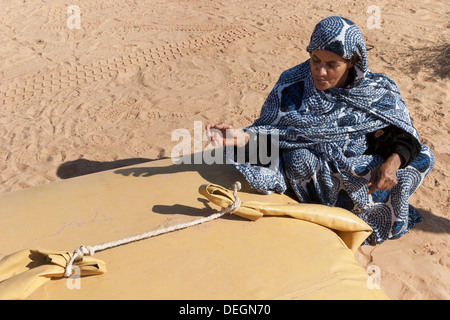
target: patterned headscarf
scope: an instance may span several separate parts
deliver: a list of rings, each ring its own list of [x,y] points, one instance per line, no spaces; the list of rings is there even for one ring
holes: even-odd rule
[[[357,73],[356,79],[363,78],[368,70],[368,61],[366,47],[364,38],[360,30],[351,20],[336,16],[332,16],[320,21],[316,26],[311,36],[310,42],[306,50],[310,53],[314,51],[321,50],[332,52],[345,59],[349,60],[356,56],[359,58],[355,65],[355,69]]]

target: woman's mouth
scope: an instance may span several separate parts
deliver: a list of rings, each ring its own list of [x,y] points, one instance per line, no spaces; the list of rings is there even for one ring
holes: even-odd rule
[[[315,85],[318,90],[324,90],[329,88],[330,86],[330,82],[329,84],[328,80],[321,78],[315,78],[315,82],[314,80]]]

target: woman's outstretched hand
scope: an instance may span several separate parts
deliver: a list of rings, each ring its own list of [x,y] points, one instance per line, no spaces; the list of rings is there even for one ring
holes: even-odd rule
[[[242,147],[246,145],[249,139],[249,135],[241,129],[234,129],[232,125],[222,123],[218,124],[207,124],[205,128],[207,137],[212,141],[213,146],[217,147],[226,146],[235,146]]]
[[[367,185],[369,189],[369,194],[373,194],[378,190],[387,191],[394,187],[397,183],[397,179],[396,174],[401,165],[402,161],[400,156],[398,154],[394,153],[379,167],[375,169]]]

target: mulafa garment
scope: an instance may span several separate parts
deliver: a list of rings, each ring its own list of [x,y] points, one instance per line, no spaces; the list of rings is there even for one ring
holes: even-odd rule
[[[262,108],[260,117],[245,130],[259,134],[270,135],[278,138],[279,156],[267,166],[261,166],[230,161],[245,177],[253,188],[264,193],[293,191],[301,202],[323,204],[348,209],[368,223],[374,230],[364,244],[374,244],[401,237],[423,219],[417,210],[408,203],[410,198],[434,166],[434,155],[428,147],[421,144],[421,152],[411,164],[397,172],[398,185],[385,192],[379,190],[370,196],[367,185],[372,172],[385,161],[378,155],[364,154],[368,146],[366,134],[394,125],[412,135],[420,142],[419,135],[412,123],[405,103],[395,82],[385,75],[369,72],[366,48],[363,36],[358,27],[348,19],[334,16],[322,20],[314,29],[307,51],[325,50],[333,52],[346,59],[351,59],[355,54],[359,58],[355,66],[355,78],[346,88],[337,88],[321,91],[316,89],[312,79],[309,60],[284,72],[270,93]]]
[[[401,162],[400,168],[405,168],[415,160],[421,151],[422,146],[418,140],[412,135],[393,125],[372,133],[366,135],[368,147],[364,154],[376,154],[382,156],[385,160],[395,153],[400,154]],[[243,147],[234,146],[234,161],[238,161],[238,154],[243,155],[239,161],[248,162],[252,162],[252,164],[264,165],[264,159],[270,159],[272,146],[271,141],[271,135],[266,135],[252,134],[251,130],[246,132],[249,134],[249,140],[252,140],[256,146],[252,151],[248,143]],[[263,151],[259,149],[264,148]]]

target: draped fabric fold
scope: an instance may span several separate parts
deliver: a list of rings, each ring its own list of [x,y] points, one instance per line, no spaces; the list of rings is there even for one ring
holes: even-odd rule
[[[333,230],[340,236],[349,249],[355,252],[364,240],[371,234],[372,230],[370,226],[346,209],[338,208],[333,208],[325,205],[302,203],[291,203],[287,204],[252,201],[248,201],[242,203],[238,211],[233,213],[239,216],[254,221],[264,216],[285,216],[307,221],[318,224]],[[234,203],[235,199],[232,192],[218,185],[212,184],[207,185],[202,185],[199,189],[199,193],[215,204],[221,207],[226,207]]]

